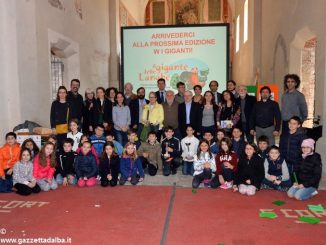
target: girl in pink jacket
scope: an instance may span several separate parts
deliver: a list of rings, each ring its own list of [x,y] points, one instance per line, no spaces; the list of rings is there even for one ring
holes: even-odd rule
[[[50,189],[55,190],[58,186],[53,176],[54,176],[56,164],[55,153],[55,147],[53,143],[47,142],[42,148],[39,154],[34,158],[33,165],[33,174],[37,182],[37,183],[43,191],[49,191]]]

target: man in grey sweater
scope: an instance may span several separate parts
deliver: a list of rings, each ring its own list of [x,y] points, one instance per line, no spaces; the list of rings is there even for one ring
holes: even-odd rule
[[[178,128],[178,106],[179,104],[175,99],[174,91],[170,90],[166,92],[166,101],[163,103],[162,104],[164,112],[164,123],[163,123],[165,127],[170,126],[174,129],[174,137],[178,138],[179,140],[181,137],[181,135]]]
[[[282,117],[282,134],[284,134],[288,133],[289,129],[288,128],[288,122],[290,118],[294,116],[298,116],[301,120],[302,122],[307,118],[308,114],[307,104],[305,98],[303,94],[297,90],[299,87],[301,82],[299,76],[295,74],[287,74],[284,78],[284,85],[286,89],[285,93],[282,96],[282,105],[281,109]]]

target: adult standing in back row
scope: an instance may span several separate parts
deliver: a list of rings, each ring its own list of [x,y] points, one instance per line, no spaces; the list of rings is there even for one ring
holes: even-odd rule
[[[299,76],[295,74],[287,74],[284,78],[284,82],[285,92],[282,96],[282,105],[281,109],[282,115],[282,134],[286,134],[289,130],[288,125],[288,121],[294,116],[298,116],[302,122],[306,119],[308,115],[308,111],[306,102],[305,98],[303,94],[297,90],[299,87],[301,82]]]
[[[279,135],[281,120],[281,113],[277,102],[270,99],[271,95],[271,89],[267,86],[265,86],[260,89],[261,100],[257,102],[254,106],[251,114],[250,121],[249,125],[251,134],[256,136],[257,143],[260,136],[264,135],[268,137],[270,146],[275,145],[275,137]]]
[[[84,103],[83,98],[81,94],[79,94],[80,82],[80,80],[78,79],[72,79],[70,83],[70,87],[71,89],[68,93],[67,97],[67,101],[69,104],[71,112],[71,118],[76,119],[78,119],[78,122],[81,127],[83,113],[83,109]]]
[[[161,104],[165,102],[166,100],[166,89],[165,91],[166,86],[166,82],[164,78],[159,78],[157,81],[157,85],[159,90],[154,93],[156,93],[157,103]]]
[[[250,128],[249,123],[253,108],[256,103],[256,97],[254,96],[249,95],[247,91],[247,87],[243,85],[239,85],[238,87],[238,91],[239,97],[235,99],[235,103],[240,107],[240,119],[238,123],[238,125],[242,130],[246,137],[247,141],[247,142],[251,143],[255,140],[250,132]]]

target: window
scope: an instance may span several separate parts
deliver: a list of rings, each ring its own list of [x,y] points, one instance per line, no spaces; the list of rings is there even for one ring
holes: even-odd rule
[[[236,23],[236,52],[240,51],[239,50],[240,42],[240,16],[241,15],[237,16]]]
[[[312,128],[314,119],[315,92],[316,74],[316,51],[317,41],[316,37],[306,41],[304,46],[301,52],[301,75],[300,73],[301,80],[301,84],[299,88],[304,95],[307,103],[308,111],[308,119],[303,123],[303,127]]]
[[[157,1],[152,3],[152,17],[153,24],[164,24],[165,22],[165,2],[163,1]]]
[[[55,100],[57,96],[57,91],[60,86],[62,86],[63,82],[64,63],[63,62],[60,58],[52,54],[51,55],[51,75],[52,93],[52,99]]]
[[[245,0],[244,9],[244,31],[243,42],[245,43],[248,39],[248,21],[249,23],[248,16],[248,0]]]
[[[222,5],[221,0],[208,0],[208,22],[218,22],[222,21]]]

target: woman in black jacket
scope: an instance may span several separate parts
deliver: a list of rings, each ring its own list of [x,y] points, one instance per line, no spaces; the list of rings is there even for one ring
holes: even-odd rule
[[[63,86],[58,87],[57,98],[54,102],[53,100],[51,107],[50,122],[53,133],[57,135],[58,145],[61,149],[62,141],[65,139],[68,132],[68,123],[71,118],[71,112],[69,108],[69,104],[67,101],[67,89]]]
[[[233,188],[234,191],[238,191],[242,194],[255,195],[256,191],[260,189],[262,180],[264,179],[264,162],[262,158],[257,154],[257,146],[253,143],[246,143],[245,148],[245,155],[240,158],[238,165],[238,170],[234,179],[234,183]]]
[[[112,102],[105,97],[105,89],[102,87],[98,87],[96,90],[96,94],[97,98],[94,105],[94,109],[92,121],[92,125],[93,129],[98,125],[103,125],[106,131],[109,131],[112,126],[112,112],[113,106]]]
[[[103,154],[101,160],[100,159],[99,171],[101,178],[101,186],[106,187],[109,185],[113,187],[117,185],[118,177],[120,166],[120,159],[118,155],[114,151],[114,144],[111,142],[107,142],[104,146],[103,150]]]
[[[288,195],[290,198],[294,198],[298,200],[306,200],[315,195],[318,194],[317,190],[321,177],[322,169],[322,165],[321,158],[319,154],[314,152],[314,148],[315,142],[313,139],[304,139],[301,145],[302,153],[302,157],[299,161],[294,164],[294,173],[293,173],[295,181],[292,187],[288,190]]]
[[[238,122],[240,118],[240,107],[235,103],[235,99],[233,94],[230,91],[226,90],[222,92],[221,101],[217,115],[217,122],[218,128],[223,128],[230,137],[231,135],[232,127],[236,125]]]
[[[94,113],[94,107],[96,99],[95,98],[95,94],[93,90],[89,88],[85,90],[85,99],[83,109],[83,131],[82,129],[83,134],[89,135],[93,132],[93,128],[91,124],[93,115]]]

